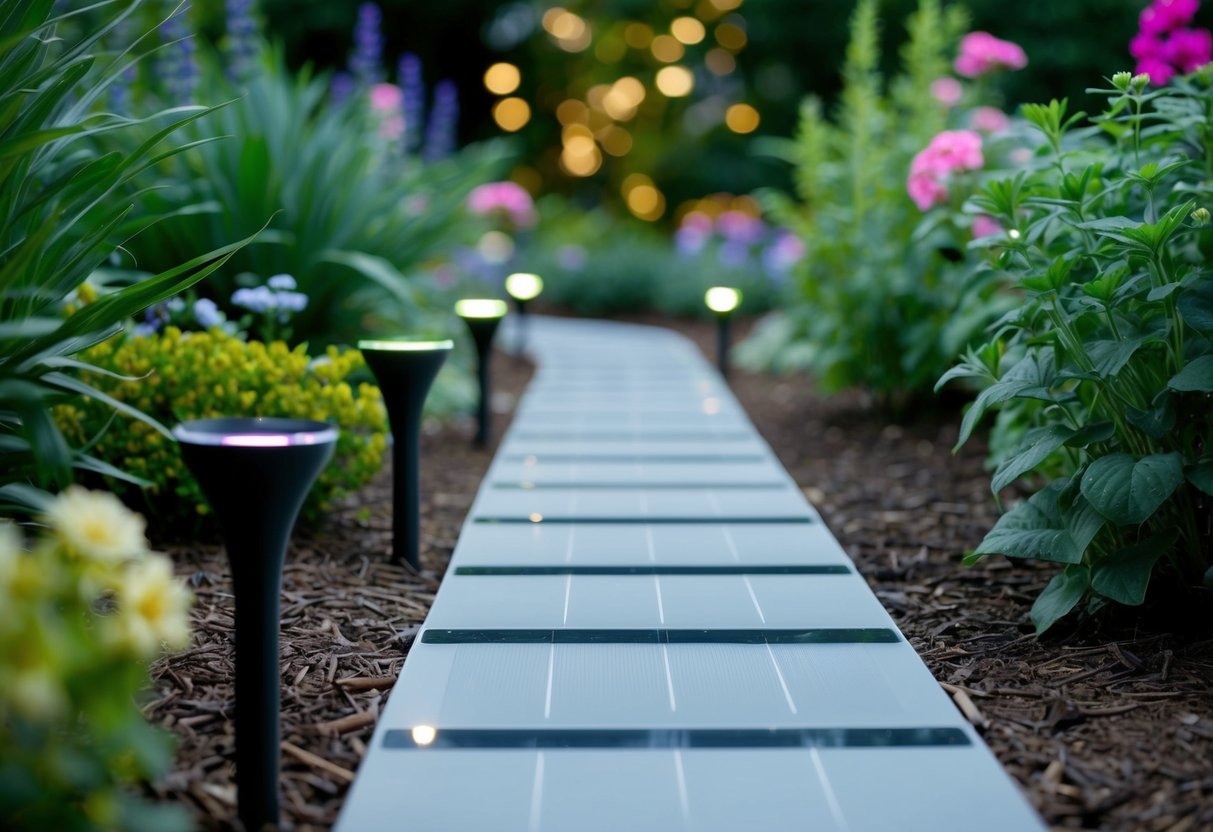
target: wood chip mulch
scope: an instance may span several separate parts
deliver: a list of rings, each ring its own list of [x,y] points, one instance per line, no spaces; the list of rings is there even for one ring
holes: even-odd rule
[[[1051,569],[992,557],[968,569],[959,562],[997,518],[979,444],[951,455],[957,429],[956,414],[920,418],[912,425],[887,425],[854,396],[816,397],[805,380],[734,374],[731,385],[753,419],[960,710],[973,723],[1052,828],[1184,832],[1213,829],[1213,619],[1205,606],[1203,626],[1125,612],[1076,625],[1068,622],[1041,639],[1034,637],[1027,610],[1052,573]],[[297,535],[288,559],[283,595],[283,817],[287,829],[318,830],[330,828],[417,627],[424,618],[491,453],[469,448],[470,427],[462,424],[424,437],[423,570],[418,574],[386,563],[390,534],[390,475],[386,471],[323,529]],[[216,544],[168,547],[196,594],[194,645],[157,665],[148,717],[179,735],[176,769],[155,789],[157,796],[189,805],[202,829],[236,829],[232,762],[232,605],[223,552]],[[496,376],[506,399],[520,393],[530,372],[526,365],[499,355]],[[712,356],[712,329],[696,323],[678,325]]]

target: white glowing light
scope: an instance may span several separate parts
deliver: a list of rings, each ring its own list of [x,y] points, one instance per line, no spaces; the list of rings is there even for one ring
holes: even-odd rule
[[[735,288],[718,286],[709,288],[705,294],[705,303],[711,311],[722,314],[734,311],[741,302],[741,293]]]
[[[512,273],[505,279],[505,289],[511,296],[520,301],[529,301],[538,296],[543,291],[543,280],[537,275],[530,273]]]
[[[453,340],[409,340],[405,339],[393,340],[384,340],[362,340],[358,342],[358,350],[407,351],[432,351],[449,350],[453,348]]]
[[[411,733],[412,740],[416,745],[423,746],[432,744],[436,737],[436,730],[433,726],[425,725],[417,725],[412,728]]]
[[[503,317],[507,313],[508,308],[505,302],[497,299],[464,299],[455,303],[455,313],[464,318],[475,318],[482,319]]]
[[[529,514],[529,520],[533,523],[541,523],[543,519],[543,515],[537,512]]]

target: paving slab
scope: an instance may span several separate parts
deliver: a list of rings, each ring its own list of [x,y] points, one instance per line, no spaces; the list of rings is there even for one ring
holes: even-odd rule
[[[337,825],[339,830],[517,830],[521,832],[719,830],[951,831],[1043,829],[1041,822],[918,657],[824,524],[755,430],[722,379],[690,343],[671,331],[621,324],[532,318],[527,335],[539,368],[472,506],[439,592],[384,711]]]

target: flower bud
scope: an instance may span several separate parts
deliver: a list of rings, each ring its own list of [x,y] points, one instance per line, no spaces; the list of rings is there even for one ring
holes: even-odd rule
[[[1146,87],[1150,82],[1151,79],[1149,73],[1138,73],[1132,77],[1130,84],[1133,92],[1138,93],[1143,92]]]
[[[1199,207],[1192,211],[1190,215],[1190,219],[1195,226],[1200,227],[1208,227],[1213,220],[1213,216],[1207,208],[1203,207]]]
[[[1114,74],[1111,79],[1114,86],[1121,91],[1128,91],[1132,78],[1132,73],[1126,71],[1122,71]]]

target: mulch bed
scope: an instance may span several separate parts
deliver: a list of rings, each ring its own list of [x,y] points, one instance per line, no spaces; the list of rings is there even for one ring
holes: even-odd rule
[[[978,442],[952,455],[957,426],[955,414],[921,418],[909,425],[887,425],[855,396],[816,398],[805,380],[734,374],[731,385],[748,412],[963,714],[976,726],[1049,824],[1058,829],[1161,830],[1180,832],[1213,828],[1213,626],[1197,633],[1123,613],[1076,625],[1068,622],[1038,641],[1027,618],[1030,605],[1053,571],[996,557],[966,569],[959,562],[997,518]],[[386,471],[321,531],[297,534],[287,565],[283,601],[283,810],[285,820],[299,831],[330,827],[418,625],[423,619],[492,452],[471,450],[466,424],[432,433],[423,439],[423,568],[420,574],[386,563],[390,534],[390,474]],[[216,544],[169,548],[197,595],[194,647],[157,665],[150,718],[180,736],[176,770],[157,788],[157,795],[190,805],[204,829],[232,828],[236,809],[232,774],[231,599],[223,553]],[[499,355],[498,389],[516,396],[529,374],[526,365]],[[678,325],[712,355],[712,329],[699,323]]]

